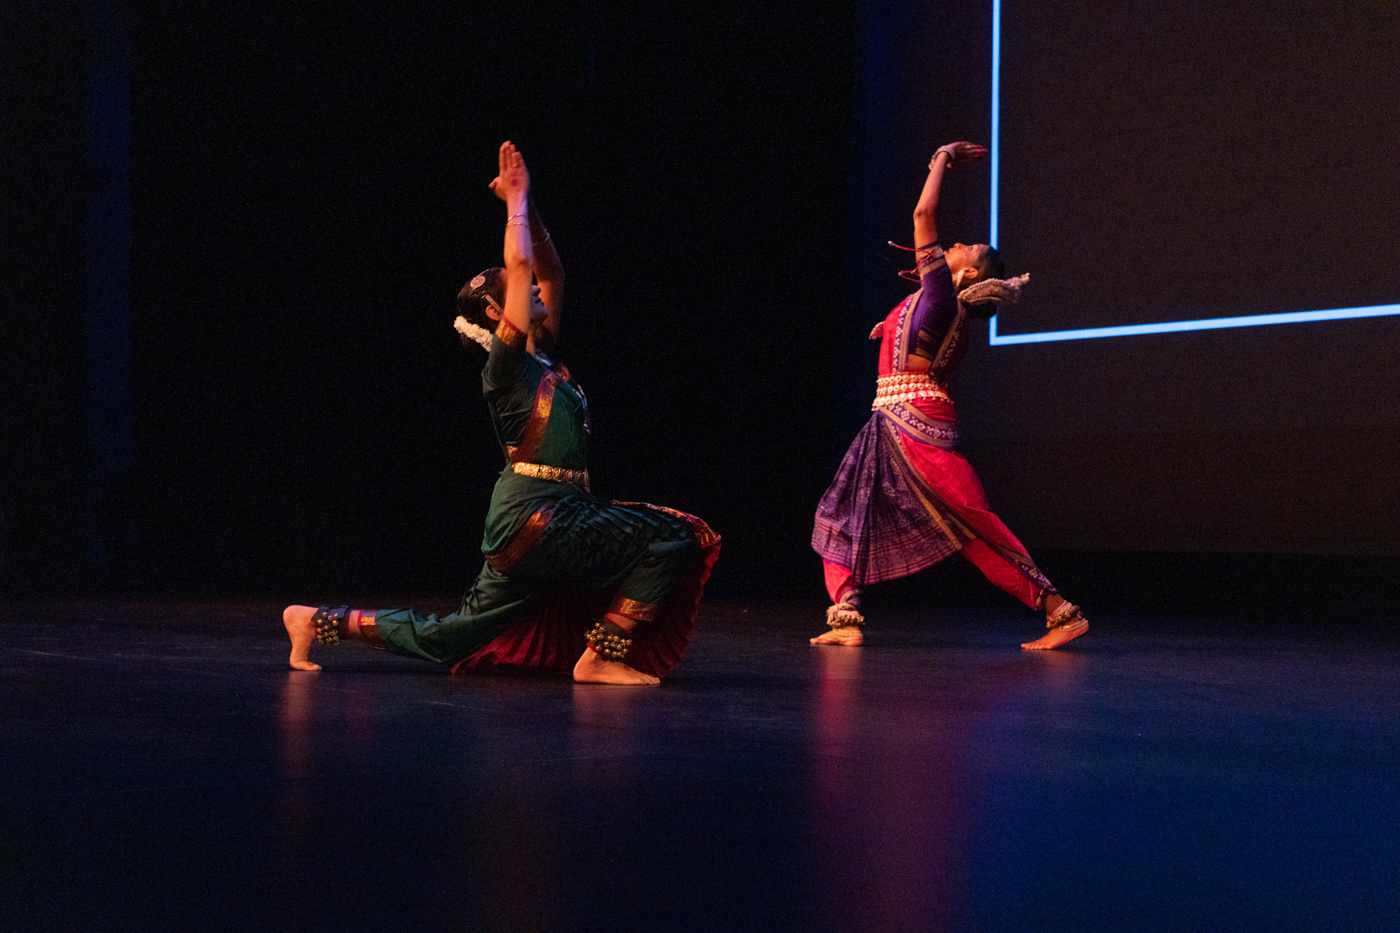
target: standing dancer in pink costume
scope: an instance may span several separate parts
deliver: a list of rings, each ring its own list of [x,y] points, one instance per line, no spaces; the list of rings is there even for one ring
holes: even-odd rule
[[[827,611],[828,631],[810,640],[813,644],[862,645],[861,587],[910,575],[960,551],[994,583],[1034,609],[1045,609],[1048,634],[1021,647],[1039,650],[1055,649],[1089,631],[1079,607],[1063,599],[1014,536],[992,512],[972,466],[954,450],[958,437],[956,416],[946,381],[967,350],[967,317],[989,318],[1001,305],[1016,301],[1028,275],[1007,280],[1000,256],[992,246],[955,244],[945,252],[938,244],[935,215],[944,173],[955,164],[984,158],[986,148],[964,141],[942,146],[933,157],[914,215],[915,251],[920,288],[895,307],[870,335],[882,341],[873,416],[853,442],[817,510],[812,545],[823,559],[826,585],[833,604]]]

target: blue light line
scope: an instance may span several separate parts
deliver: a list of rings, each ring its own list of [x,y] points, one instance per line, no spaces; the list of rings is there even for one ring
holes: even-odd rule
[[[989,245],[995,248],[998,241],[999,158],[1000,90],[1001,0],[993,0],[991,112],[991,156],[990,226]]]
[[[994,346],[1101,338],[1177,332],[1352,319],[1400,315],[1400,304],[1301,312],[1295,312],[1119,326],[1007,335],[998,335],[996,315],[990,319],[990,344]]]
[[[1400,304],[1364,307],[1180,321],[1151,324],[1115,326],[999,336],[997,332],[997,316],[990,318],[990,345],[995,346],[1129,336],[1150,334],[1352,319],[1400,315]],[[990,158],[991,162],[990,227],[989,244],[996,248],[999,234],[1000,92],[1001,57],[1001,0],[993,0],[991,97],[992,101]]]

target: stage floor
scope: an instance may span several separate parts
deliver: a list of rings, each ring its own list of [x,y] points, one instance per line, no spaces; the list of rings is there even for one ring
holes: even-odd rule
[[[0,605],[0,929],[23,930],[905,931],[1400,930],[1400,639],[1373,631],[1236,630],[1208,619],[1091,617],[1093,632],[1061,653],[1026,654],[1016,644],[1040,634],[1028,611],[886,609],[873,619],[865,649],[810,648],[822,607],[709,602],[689,658],[661,688],[603,688],[544,678],[450,677],[444,669],[349,645],[313,653],[323,672],[290,672],[276,605],[159,603]]]

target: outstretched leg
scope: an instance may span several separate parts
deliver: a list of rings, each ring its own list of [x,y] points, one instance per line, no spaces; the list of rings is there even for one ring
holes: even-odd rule
[[[1021,645],[1022,649],[1035,650],[1049,650],[1057,648],[1087,633],[1090,627],[1078,607],[1067,601],[1057,594],[1047,594],[1045,601],[1047,616],[1047,627],[1051,630],[1039,639]]]
[[[557,502],[547,532],[507,574],[487,561],[458,613],[422,616],[408,609],[338,611],[322,615],[310,606],[289,606],[283,620],[292,644],[291,665],[300,670],[319,670],[308,658],[310,643],[317,639],[317,619],[328,642],[350,635],[399,655],[443,663],[472,662],[475,654],[520,621],[530,602],[555,587],[583,586],[627,593],[629,598],[617,597],[606,618],[615,642],[598,641],[617,649],[639,622],[654,622],[659,605],[683,574],[692,570],[702,547],[691,519],[649,507],[627,508],[573,496]],[[579,655],[557,653],[579,643],[577,625],[593,611],[581,605],[565,607],[563,620],[545,620],[546,629],[560,622],[566,628],[537,635],[543,640],[529,659],[511,658],[506,666],[544,666],[556,669],[570,656],[576,657],[572,673],[579,682],[638,685],[658,684],[660,678],[644,668],[656,662],[657,649],[650,632],[645,632],[636,669],[624,660],[626,650],[615,656],[592,645]]]
[[[1030,579],[981,540],[972,540],[961,551],[991,582],[1033,608],[1044,605],[1049,632],[1037,640],[1021,644],[1022,648],[1030,650],[1048,650],[1057,648],[1087,633],[1089,626],[1077,607],[1063,599],[1059,594],[1046,590]]]

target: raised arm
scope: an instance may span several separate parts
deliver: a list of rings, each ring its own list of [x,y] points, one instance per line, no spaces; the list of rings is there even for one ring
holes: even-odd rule
[[[986,154],[985,148],[966,142],[958,142],[939,148],[929,165],[929,172],[914,212],[916,266],[922,288],[910,313],[901,317],[902,336],[896,342],[896,356],[893,362],[896,370],[921,371],[929,368],[937,358],[957,318],[958,306],[955,287],[943,252],[938,243],[935,217],[942,180],[946,169],[957,162],[980,158]]]
[[[976,160],[986,156],[987,151],[984,147],[969,142],[961,141],[942,146],[935,154],[929,164],[929,173],[926,179],[913,215],[914,227],[914,244],[917,249],[937,244],[937,234],[935,217],[943,176],[946,170],[957,163]]]
[[[532,198],[528,207],[530,234],[535,254],[534,271],[535,279],[540,287],[540,297],[548,312],[544,325],[553,337],[558,338],[560,317],[562,310],[565,274],[557,250]]]
[[[540,287],[540,298],[548,312],[544,325],[553,337],[557,337],[562,307],[565,275],[557,250],[537,208],[534,199],[529,198],[527,212],[530,235],[534,252],[534,279]],[[499,175],[488,186],[504,201],[507,196]]]
[[[505,229],[503,265],[505,270],[506,290],[503,316],[514,327],[527,334],[531,331],[530,312],[535,257],[530,234],[529,212],[529,175],[523,158],[511,142],[507,141],[499,148],[499,174],[491,186],[505,202],[508,214]]]

